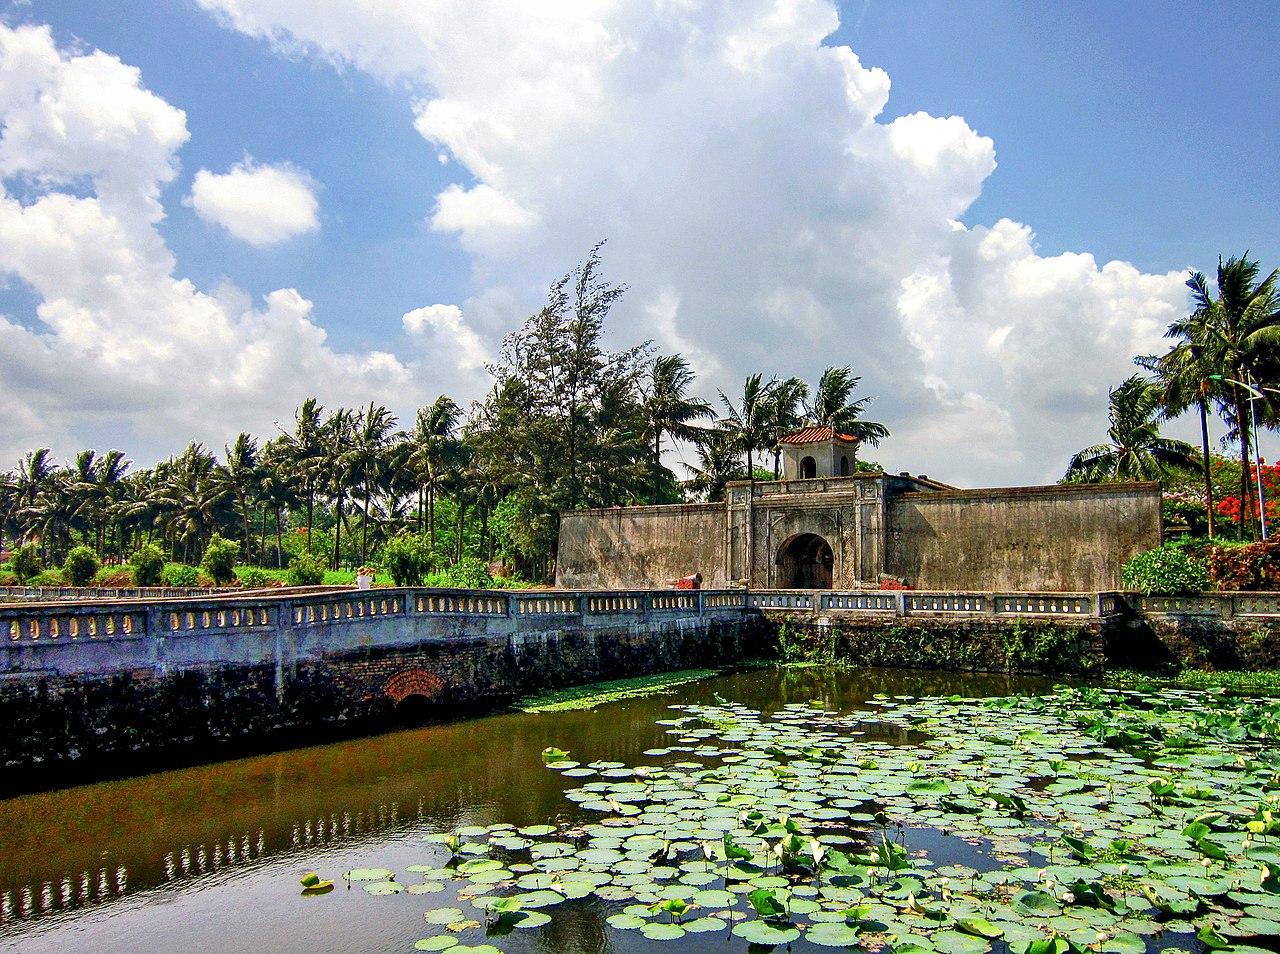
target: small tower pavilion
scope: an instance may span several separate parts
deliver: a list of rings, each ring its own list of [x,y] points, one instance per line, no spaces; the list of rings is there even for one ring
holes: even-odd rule
[[[787,434],[779,439],[778,444],[782,454],[782,470],[784,480],[808,479],[850,476],[855,470],[855,456],[859,442],[856,437],[838,432],[829,426],[804,428]]]

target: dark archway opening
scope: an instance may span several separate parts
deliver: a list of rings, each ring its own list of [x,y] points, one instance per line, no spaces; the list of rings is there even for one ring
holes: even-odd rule
[[[840,476],[848,476],[850,473],[850,463],[847,455],[842,455],[840,463]]]
[[[814,458],[810,456],[805,456],[800,463],[800,477],[803,479],[811,479],[816,477],[816,462]]]
[[[435,701],[424,695],[415,692],[404,697],[394,708],[393,713],[395,721],[401,726],[408,727],[421,726],[440,719],[440,708]]]
[[[805,533],[797,536],[784,543],[779,552],[777,561],[780,571],[780,583],[784,588],[805,589],[831,589],[833,584],[833,551],[827,541],[818,535]]]

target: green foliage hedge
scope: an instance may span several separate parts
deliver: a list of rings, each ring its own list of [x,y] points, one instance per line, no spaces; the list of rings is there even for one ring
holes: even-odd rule
[[[42,563],[35,547],[29,544],[17,548],[12,555],[10,566],[12,572],[19,582],[24,583],[38,575],[42,569]]]
[[[1149,595],[1176,595],[1206,591],[1211,586],[1208,568],[1204,562],[1176,544],[1166,544],[1139,554],[1125,564],[1122,573],[1123,588]]]
[[[240,549],[238,544],[215,533],[209,540],[202,563],[202,567],[216,585],[222,586],[235,581],[235,565]]]
[[[270,585],[274,577],[266,571],[257,567],[249,567],[241,570],[238,575],[241,585],[249,589],[261,589]]]
[[[183,564],[169,564],[164,567],[161,573],[161,584],[169,587],[196,587],[199,583],[199,573],[195,567]]]
[[[153,587],[161,584],[166,561],[164,554],[160,547],[155,544],[146,544],[138,549],[130,556],[129,561],[133,584],[139,587]]]
[[[477,558],[464,558],[463,560],[446,568],[442,572],[432,573],[426,580],[426,585],[442,587],[474,589],[486,589],[494,587],[494,578],[489,574],[487,564]]]
[[[422,534],[402,533],[387,541],[383,548],[382,563],[398,586],[419,586],[426,576],[434,567],[434,557],[428,536]]]
[[[292,586],[311,586],[323,584],[325,575],[325,566],[313,555],[304,552],[293,558],[287,570],[286,579],[287,583]]]
[[[73,586],[87,586],[92,583],[100,567],[100,562],[94,550],[87,546],[81,545],[72,548],[67,555],[62,568],[64,579]]]

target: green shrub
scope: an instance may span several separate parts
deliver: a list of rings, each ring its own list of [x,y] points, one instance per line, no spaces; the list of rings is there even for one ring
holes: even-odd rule
[[[434,568],[434,560],[429,541],[426,535],[420,534],[403,533],[394,537],[385,544],[382,553],[382,565],[387,569],[397,586],[417,586],[422,584],[424,577]]]
[[[1176,595],[1206,591],[1210,584],[1208,568],[1202,561],[1188,554],[1184,549],[1172,544],[1166,544],[1139,554],[1126,563],[1122,572],[1123,588],[1149,595]]]
[[[73,586],[87,586],[92,582],[100,567],[100,562],[94,550],[87,546],[81,545],[73,548],[69,551],[62,568],[64,578]]]
[[[286,578],[289,585],[294,586],[315,586],[323,583],[325,574],[325,568],[318,558],[308,553],[301,553],[293,559],[288,568]]]
[[[1280,583],[1280,544],[1270,541],[1209,547],[1199,554],[1206,564],[1211,581],[1218,590],[1242,591],[1275,590]]]
[[[209,539],[201,566],[216,585],[223,586],[236,580],[235,566],[239,553],[239,544],[216,533]]]
[[[39,574],[43,567],[37,551],[34,546],[29,544],[18,547],[12,556],[10,563],[11,570],[18,581],[24,583]]]
[[[490,575],[486,564],[479,559],[468,557],[454,564],[435,576],[440,580],[439,585],[450,587],[470,589],[481,589],[490,588],[493,584],[493,579]]]
[[[253,589],[260,589],[269,586],[275,578],[266,571],[258,567],[247,567],[238,574],[240,583],[246,588]]]
[[[42,571],[28,581],[32,585],[44,587],[60,587],[65,585],[65,580],[60,569],[56,568],[50,568]]]
[[[154,587],[160,585],[165,565],[165,555],[159,546],[153,543],[142,546],[130,556],[129,561],[133,585],[140,587]]]
[[[164,567],[161,573],[161,581],[164,586],[173,587],[196,587],[199,583],[199,574],[195,567],[183,564],[169,564]]]

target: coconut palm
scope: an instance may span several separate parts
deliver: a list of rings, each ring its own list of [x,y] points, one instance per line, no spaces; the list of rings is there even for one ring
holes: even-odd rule
[[[285,435],[287,453],[281,461],[287,466],[299,488],[306,505],[306,528],[308,553],[311,549],[315,498],[325,480],[324,468],[327,462],[327,450],[323,409],[314,398],[308,397],[295,413],[295,427],[293,433]]]
[[[355,414],[347,408],[337,408],[326,421],[322,433],[322,444],[327,465],[325,490],[334,499],[335,523],[335,533],[332,569],[339,569],[341,565],[341,542],[344,523],[344,507],[355,480],[351,462],[355,436]]]
[[[695,377],[686,359],[678,354],[655,357],[649,368],[648,379],[642,390],[643,412],[652,446],[651,475],[651,502],[658,503],[661,468],[662,443],[664,435],[683,441],[695,441],[703,431],[693,422],[713,416],[713,410],[707,401],[687,396]]]
[[[1261,271],[1258,261],[1249,259],[1247,250],[1242,257],[1220,260],[1216,277],[1216,297],[1204,273],[1194,272],[1186,283],[1191,292],[1192,313],[1170,325],[1169,336],[1194,342],[1205,365],[1215,370],[1218,382],[1225,388],[1216,396],[1219,412],[1230,429],[1228,437],[1238,439],[1240,448],[1242,528],[1252,500],[1250,470],[1249,391],[1234,382],[1246,382],[1256,374],[1265,379],[1275,367],[1280,349],[1280,270],[1275,270],[1259,282]]]
[[[733,439],[722,429],[707,429],[697,443],[698,466],[685,464],[691,475],[683,486],[701,499],[711,502],[723,500],[726,486],[730,481],[742,479],[742,468]]]
[[[851,367],[828,367],[824,371],[813,393],[813,402],[806,407],[808,422],[816,426],[830,427],[836,432],[852,436],[860,442],[877,446],[881,440],[891,435],[888,428],[879,423],[863,420],[862,415],[873,401],[874,397],[866,397],[854,400],[853,395],[861,381],[861,377],[853,375]]]
[[[413,452],[410,461],[419,482],[419,529],[422,525],[424,497],[426,524],[433,554],[436,540],[435,503],[447,483],[449,471],[457,454],[457,431],[462,418],[462,410],[449,396],[441,395],[427,408],[419,409],[415,426],[410,436],[413,446]]]
[[[1194,407],[1199,416],[1201,437],[1201,456],[1209,538],[1215,537],[1215,507],[1208,428],[1209,408],[1229,397],[1223,384],[1215,379],[1218,371],[1205,360],[1204,349],[1194,336],[1198,329],[1185,323],[1174,323],[1165,335],[1177,341],[1164,355],[1144,356],[1135,359],[1139,366],[1155,374],[1155,380],[1161,389],[1162,419],[1174,419]]]
[[[262,480],[262,470],[258,442],[246,432],[240,432],[232,444],[223,445],[226,458],[225,476],[241,518],[243,533],[242,543],[244,558],[249,560],[252,535],[250,524],[250,503],[258,494]]]
[[[370,402],[369,406],[358,414],[353,432],[353,439],[349,452],[352,471],[357,476],[363,500],[361,532],[361,562],[368,559],[368,527],[371,499],[384,470],[385,452],[395,430],[396,418],[386,407]]]
[[[1158,480],[1174,469],[1195,467],[1195,450],[1189,443],[1160,436],[1158,420],[1161,409],[1162,388],[1139,375],[1133,375],[1109,392],[1110,412],[1109,442],[1088,447],[1072,457],[1065,478],[1074,481]]]
[[[775,379],[764,383],[761,373],[748,376],[744,384],[742,398],[736,406],[722,391],[718,393],[726,411],[726,418],[721,425],[736,453],[745,455],[748,475],[754,497],[755,472],[754,467],[754,452],[773,446],[776,437],[775,426],[777,415],[774,399],[778,384]]]
[[[808,396],[808,387],[800,378],[792,377],[777,384],[770,399],[768,414],[771,430],[769,445],[772,450],[774,479],[780,478],[781,447],[778,442],[781,437],[802,425],[804,404]]]

